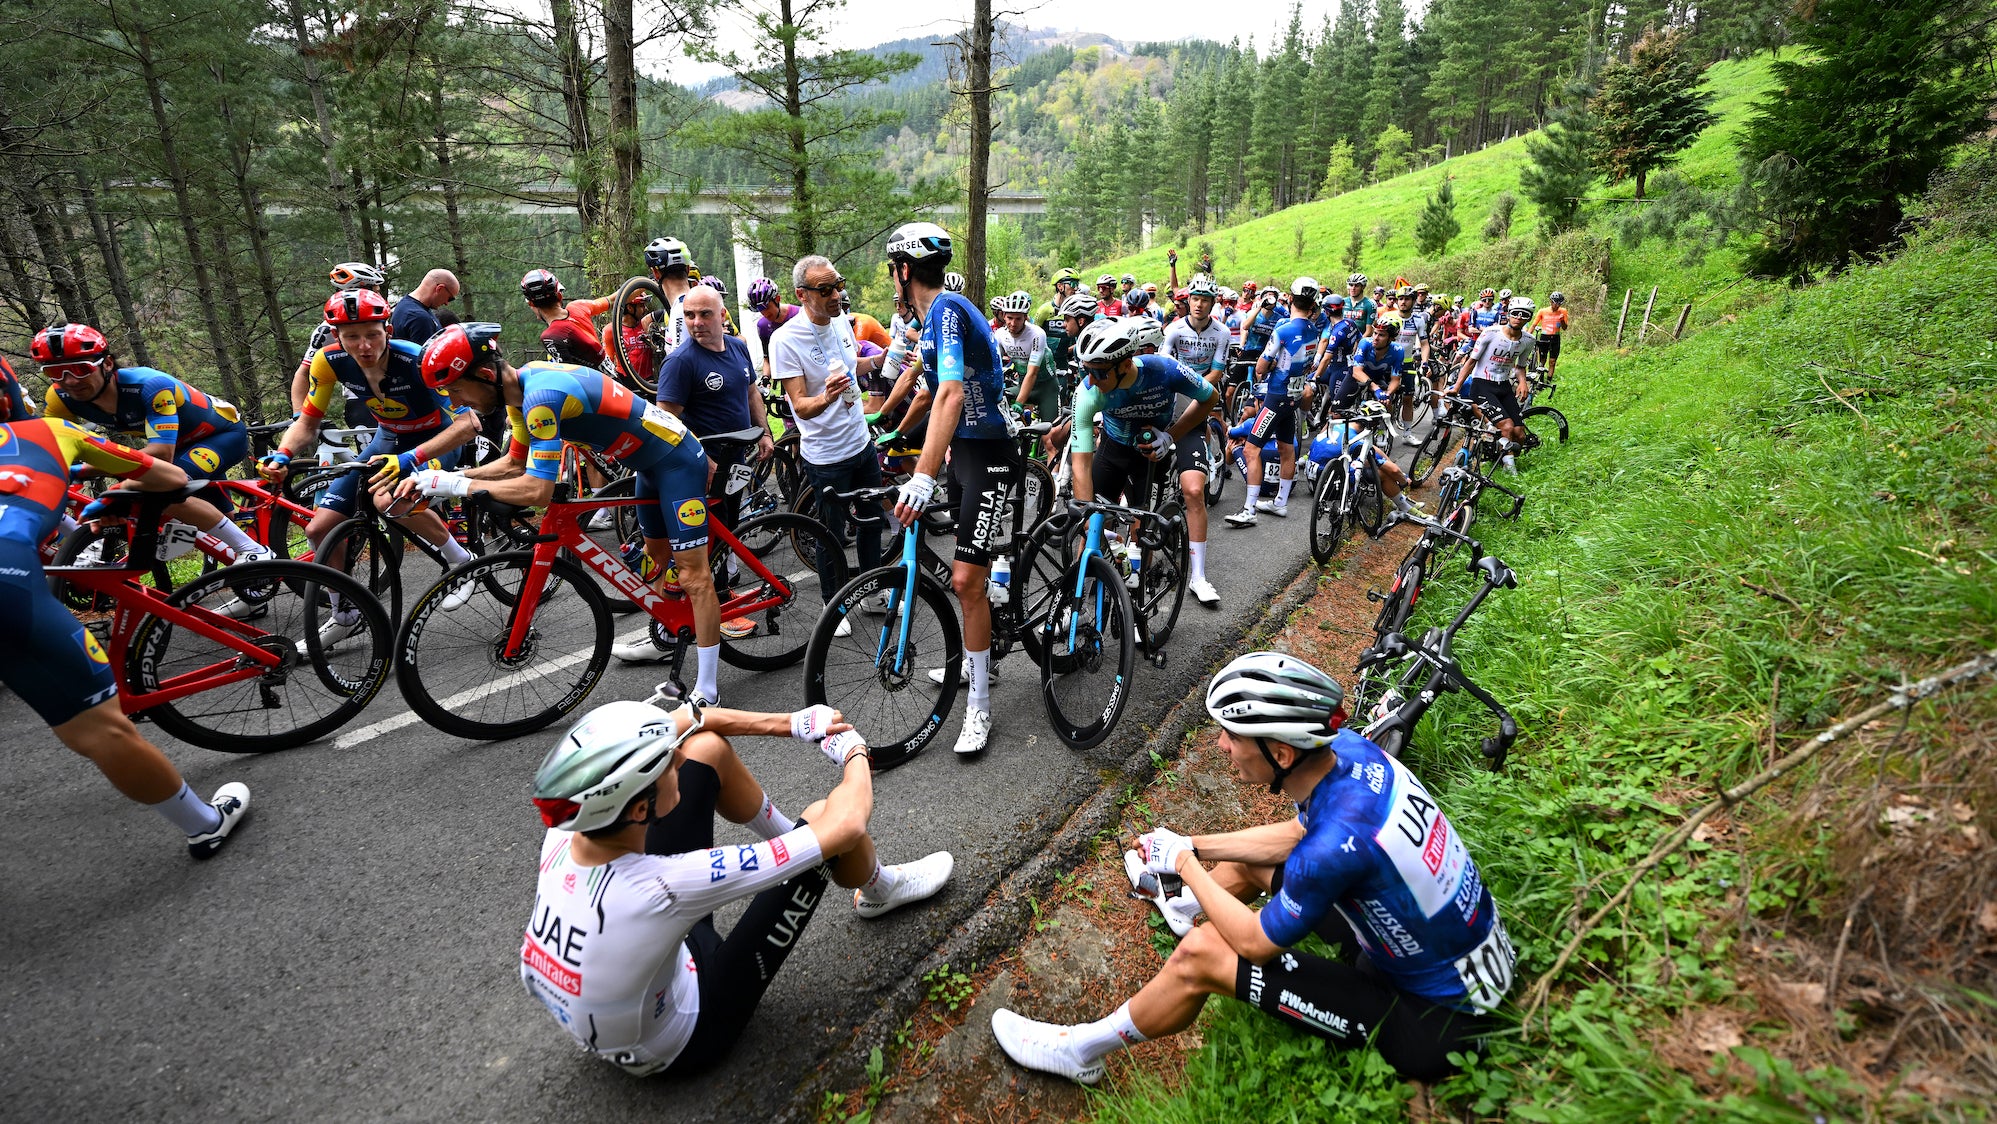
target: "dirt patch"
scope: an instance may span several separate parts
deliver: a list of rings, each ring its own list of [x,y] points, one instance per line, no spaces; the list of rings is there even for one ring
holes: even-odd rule
[[[1078,1086],[1013,1066],[998,1048],[988,1029],[992,1011],[1005,1006],[1030,1016],[1069,1023],[1106,1015],[1158,971],[1173,942],[1153,909],[1129,896],[1121,852],[1133,836],[1161,823],[1189,833],[1212,833],[1280,820],[1295,814],[1289,802],[1238,782],[1201,712],[1178,745],[1152,745],[1161,765],[1149,787],[1125,790],[1116,838],[1100,833],[1081,862],[1061,874],[1049,900],[1033,900],[1033,929],[1013,953],[996,963],[962,971],[963,983],[942,980],[903,1030],[894,1057],[885,1057],[872,1086],[849,1091],[819,1114],[822,1120],[844,1119],[873,1102],[876,1124],[1074,1120],[1086,1114],[1087,1102]],[[1379,541],[1355,540],[1318,576],[1317,588],[1284,622],[1268,643],[1343,676],[1369,641],[1377,606],[1365,597],[1369,589],[1385,589],[1414,534],[1403,527]],[[1197,1025],[1185,1033],[1112,1055],[1108,1082],[1144,1071],[1171,1085],[1202,1042]],[[1205,685],[1202,681],[1182,706],[1198,709]]]

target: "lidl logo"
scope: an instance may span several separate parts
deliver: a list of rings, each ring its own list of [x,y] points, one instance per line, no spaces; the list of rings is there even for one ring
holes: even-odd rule
[[[85,628],[83,635],[84,647],[89,658],[95,663],[108,665],[109,659],[94,633]]]
[[[162,414],[175,411],[177,407],[176,396],[171,388],[159,390],[153,397],[151,403],[152,412]]]
[[[188,455],[190,461],[204,473],[214,473],[220,466],[220,458],[217,452],[210,448],[201,445],[191,450]]]
[[[376,398],[371,397],[367,404],[370,410],[380,417],[391,419],[399,419],[405,417],[409,411],[407,405],[399,400]]]
[[[707,516],[704,501],[697,499],[689,499],[679,504],[677,511],[679,521],[688,528],[703,526],[706,522]]]
[[[528,412],[525,419],[527,429],[532,436],[538,439],[550,439],[556,436],[558,429],[557,416],[551,407],[544,405],[537,405]]]

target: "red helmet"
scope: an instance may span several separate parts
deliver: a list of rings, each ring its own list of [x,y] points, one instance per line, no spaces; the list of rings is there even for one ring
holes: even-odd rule
[[[334,293],[327,301],[324,308],[325,322],[336,327],[344,325],[385,322],[390,319],[390,309],[384,297],[368,289],[351,289]]]
[[[109,353],[108,341],[102,333],[93,327],[81,323],[49,327],[37,332],[31,343],[31,356],[39,364],[44,365],[101,359]]]
[[[531,304],[545,304],[562,296],[563,290],[561,283],[550,271],[536,268],[527,272],[520,281],[520,289],[524,298]]]
[[[441,390],[473,370],[495,367],[500,356],[498,341],[500,325],[493,323],[452,324],[434,336],[423,346],[420,362],[422,376],[427,386]]]
[[[1244,282],[1241,288],[1243,293],[1248,294],[1253,294],[1260,288],[1256,282],[1250,280]]]

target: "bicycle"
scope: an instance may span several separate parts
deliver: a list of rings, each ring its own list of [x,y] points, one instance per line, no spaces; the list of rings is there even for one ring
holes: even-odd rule
[[[1394,527],[1404,524],[1414,524],[1424,529],[1397,567],[1392,585],[1385,594],[1369,588],[1367,595],[1369,600],[1380,604],[1373,627],[1375,645],[1390,634],[1403,631],[1420,597],[1439,543],[1446,539],[1453,539],[1470,546],[1472,562],[1483,556],[1480,544],[1437,521],[1409,511],[1397,511],[1388,515],[1378,535],[1382,537]]]
[[[1338,454],[1320,471],[1312,496],[1310,540],[1313,559],[1320,565],[1330,562],[1355,525],[1376,536],[1382,528],[1384,501],[1375,454],[1377,436],[1387,424],[1385,409],[1378,401],[1369,399],[1340,421],[1343,431]]]
[[[99,566],[52,567],[49,576],[105,605],[104,615],[85,622],[94,640],[105,649],[124,713],[143,717],[190,744],[229,753],[270,752],[309,743],[342,727],[373,700],[387,676],[390,627],[385,611],[357,582],[320,565],[284,559],[242,563],[203,575],[171,592],[138,579],[160,563],[160,527],[165,509],[209,485],[198,479],[172,492],[108,492],[106,518],[127,524],[130,548],[124,560]],[[340,609],[356,613],[356,628],[336,651],[318,640],[323,620]],[[254,619],[237,619],[222,609],[236,600],[258,605]]]
[[[1569,424],[1565,414],[1552,406],[1536,403],[1536,399],[1543,397],[1550,398],[1558,390],[1544,364],[1535,364],[1527,374],[1527,393],[1521,404],[1521,426],[1526,432],[1520,443],[1522,453],[1538,448],[1543,443],[1539,433],[1533,429],[1533,421],[1538,418],[1543,424],[1550,423],[1559,443],[1567,443],[1569,436]]]
[[[668,679],[685,694],[679,675],[694,627],[692,606],[669,585],[661,593],[630,567],[624,552],[605,545],[580,529],[581,516],[603,507],[621,508],[659,502],[652,498],[573,500],[571,484],[560,482],[529,547],[489,553],[450,570],[413,604],[395,643],[396,679],[412,710],[436,728],[463,738],[491,740],[515,737],[544,728],[581,706],[608,666],[613,639],[608,599],[599,580],[629,599],[650,619],[653,640],[669,650]],[[743,567],[753,584],[720,601],[722,620],[752,619],[750,633],[720,639],[720,656],[731,665],[752,670],[780,669],[802,659],[808,637],[785,631],[786,614],[817,614],[844,576],[844,552],[821,523],[793,513],[773,513],[743,524],[742,532],[810,544],[814,561],[830,551],[837,579],[815,604],[804,581],[818,576],[810,564],[793,573],[777,573],[714,516],[707,517],[711,538]],[[717,593],[727,578],[721,565],[715,566]],[[563,639],[582,647],[561,651]]]
[[[1059,599],[1049,600],[1040,629],[1042,699],[1058,738],[1073,749],[1090,749],[1101,743],[1113,731],[1126,706],[1133,677],[1137,630],[1132,603],[1120,572],[1104,550],[1103,533],[1105,518],[1138,519],[1153,513],[1113,504],[1068,500],[1067,515],[1076,521],[1086,520],[1082,552],[1066,565],[1058,580]],[[1111,647],[1115,648],[1115,668],[1106,684],[1097,673],[1105,669]]]
[[[1496,557],[1484,556],[1471,563],[1469,571],[1483,575],[1483,584],[1448,626],[1429,629],[1418,643],[1410,644],[1400,632],[1389,633],[1362,653],[1355,667],[1354,713],[1365,713],[1369,718],[1362,734],[1392,756],[1403,757],[1423,716],[1440,696],[1457,690],[1469,694],[1499,719],[1499,734],[1482,740],[1481,753],[1491,771],[1501,771],[1519,730],[1509,710],[1469,678],[1452,652],[1455,634],[1495,588],[1516,588],[1517,576]]]
[[[1492,489],[1511,498],[1514,502],[1503,518],[1516,519],[1523,507],[1524,495],[1498,482],[1491,475],[1501,459],[1497,446],[1501,434],[1496,428],[1473,420],[1461,422],[1465,435],[1464,443],[1457,449],[1454,464],[1443,472],[1436,498],[1438,520],[1460,535],[1466,535],[1477,517],[1477,503],[1485,489]]]

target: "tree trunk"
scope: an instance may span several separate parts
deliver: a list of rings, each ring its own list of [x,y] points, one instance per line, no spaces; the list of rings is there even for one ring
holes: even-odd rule
[[[783,40],[784,110],[790,122],[788,139],[792,197],[790,226],[796,243],[789,249],[792,261],[817,252],[815,204],[810,180],[811,162],[807,152],[803,121],[804,112],[800,65],[797,57],[795,37]],[[791,0],[779,0],[783,26],[794,26],[795,22]]]
[[[234,268],[233,251],[221,218],[215,215],[209,228],[214,250],[215,274],[235,360],[235,371],[222,373],[223,395],[254,418],[262,418],[262,396],[256,373],[258,368],[250,342],[250,330],[244,316],[242,299]]]
[[[608,291],[624,278],[627,252],[636,226],[638,194],[642,170],[633,38],[633,0],[602,0],[605,47],[605,71],[608,88],[609,143],[612,163],[605,232],[598,242],[597,269],[600,291]]]
[[[180,161],[171,123],[167,115],[164,95],[149,36],[143,32],[130,38],[146,89],[161,148],[164,168],[168,176],[196,284],[197,297],[201,305],[219,375],[226,389],[236,382],[236,372],[216,304],[213,278],[202,248],[186,172]]]
[[[39,291],[29,270],[28,261],[13,236],[11,217],[0,210],[0,255],[5,257],[14,285],[13,291],[7,294],[10,301],[19,309],[30,329],[37,330],[47,322]]]
[[[591,79],[589,63],[581,48],[580,28],[574,0],[549,0],[563,82],[563,97],[569,129],[570,168],[584,245],[590,243],[603,219],[602,187],[592,137],[589,84]]]
[[[55,220],[55,216],[32,173],[22,170],[15,178],[12,186],[20,209],[29,222],[55,298],[68,323],[90,323],[91,317],[81,298],[81,289],[70,264],[75,258]]]
[[[268,245],[268,232],[260,191],[251,179],[249,139],[235,128],[232,110],[227,100],[219,101],[219,110],[224,120],[231,128],[231,146],[229,150],[229,168],[241,204],[266,317],[269,323],[279,369],[289,371],[296,367],[297,359],[289,340],[285,317]]]
[[[350,182],[355,186],[355,211],[360,241],[360,252],[357,260],[380,264],[383,260],[379,253],[379,243],[375,235],[374,224],[367,206],[368,198],[364,179],[358,169],[351,169]]]
[[[986,309],[986,234],[989,193],[989,160],[993,126],[990,104],[993,32],[991,0],[975,0],[973,17],[968,37],[967,66],[967,89],[970,105],[970,146],[967,171],[967,214],[966,253],[963,266],[968,300],[979,309]]]
[[[444,113],[442,88],[439,82],[433,86],[432,93],[435,127],[435,157],[438,163],[440,184],[455,269],[459,278],[464,306],[464,316],[467,321],[476,321],[473,290],[469,282],[470,268],[460,213],[458,191],[452,172],[450,142]]]
[[[350,259],[360,259],[362,251],[356,227],[352,197],[336,157],[334,131],[317,62],[309,46],[302,0],[288,0],[289,15],[313,108],[330,190],[341,225]]]
[[[116,230],[98,207],[96,192],[87,177],[77,172],[76,177],[82,202],[124,326],[126,347],[140,365],[153,366],[148,346],[140,327],[127,269],[117,239]]]
[[[94,326],[102,327],[101,314],[91,289],[87,272],[78,247],[79,240],[70,210],[65,181],[58,173],[49,181],[58,210],[55,217],[59,220],[59,229],[68,264],[89,322]]]

